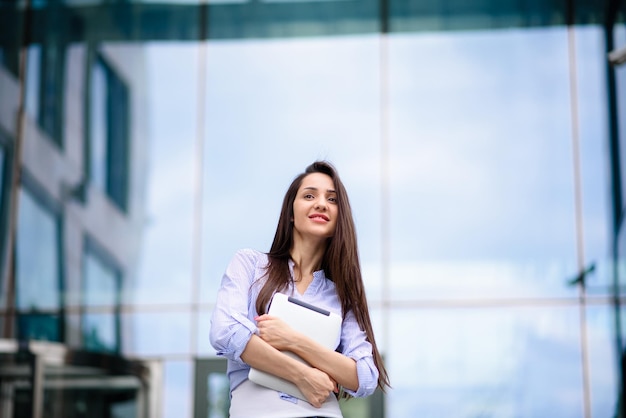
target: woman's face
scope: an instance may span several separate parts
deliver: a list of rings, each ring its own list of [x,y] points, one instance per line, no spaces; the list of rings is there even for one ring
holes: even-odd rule
[[[322,173],[313,173],[306,176],[302,181],[293,204],[293,219],[295,232],[303,236],[307,236],[321,238],[327,238],[333,236],[336,228],[338,213],[337,195],[334,187],[334,183],[330,176]]]

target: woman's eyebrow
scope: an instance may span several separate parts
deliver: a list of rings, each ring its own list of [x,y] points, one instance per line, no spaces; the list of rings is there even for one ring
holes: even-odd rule
[[[317,188],[313,186],[306,186],[308,187],[304,187],[303,190],[309,190],[318,191],[318,188]],[[337,192],[333,189],[327,189],[326,192],[329,193],[335,193]]]

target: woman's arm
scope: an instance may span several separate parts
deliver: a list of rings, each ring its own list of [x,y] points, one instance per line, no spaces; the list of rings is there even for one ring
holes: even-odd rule
[[[314,367],[326,373],[340,385],[354,392],[358,391],[359,383],[356,361],[342,354],[327,348],[301,333],[295,331],[277,317],[265,314],[256,318],[260,338],[276,350],[290,351],[296,354]]]
[[[337,385],[325,372],[309,366],[298,361],[276,349],[264,341],[256,335],[252,335],[241,356],[241,359],[252,367],[277,376],[287,380],[295,384],[305,396],[309,403],[318,408],[320,408],[331,392],[337,392]]]
[[[213,347],[217,350],[217,354],[239,363],[243,363],[240,357],[250,337],[257,331],[256,324],[249,318],[247,298],[250,286],[255,278],[254,273],[258,255],[252,251],[240,250],[232,258],[224,273],[218,293],[216,305],[211,318],[210,341]]]

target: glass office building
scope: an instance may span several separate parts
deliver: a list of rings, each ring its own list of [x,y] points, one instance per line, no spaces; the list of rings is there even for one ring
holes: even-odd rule
[[[0,11],[0,417],[225,417],[229,398],[223,362],[208,343],[209,323],[222,273],[237,248],[269,250],[284,193],[291,180],[316,158],[334,162],[350,194],[371,315],[393,385],[386,393],[344,403],[345,417],[626,417],[624,402],[626,241],[623,225],[626,191],[626,64],[619,63],[626,54],[626,2],[617,0],[507,1],[485,0],[378,0],[244,1],[3,0]]]

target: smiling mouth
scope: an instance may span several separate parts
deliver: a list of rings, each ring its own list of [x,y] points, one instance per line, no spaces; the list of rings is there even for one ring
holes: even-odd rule
[[[311,219],[321,219],[325,221],[329,221],[329,218],[327,216],[320,214],[315,214],[308,217]]]

